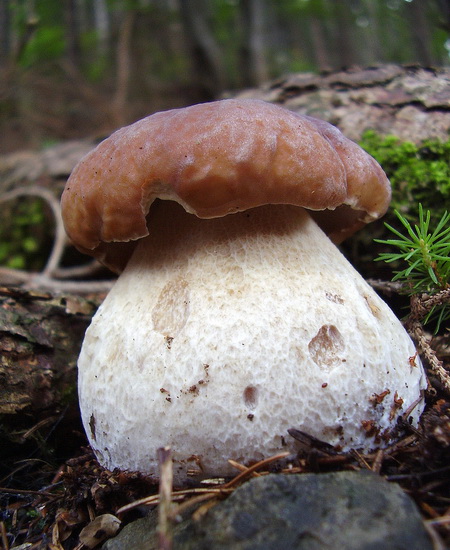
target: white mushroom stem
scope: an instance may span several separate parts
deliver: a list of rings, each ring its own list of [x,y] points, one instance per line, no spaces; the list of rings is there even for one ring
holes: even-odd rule
[[[354,269],[303,209],[291,206],[267,206],[212,220],[201,220],[185,212],[179,205],[164,200],[150,210],[149,236],[140,242],[129,264],[98,311],[86,335],[79,361],[79,391],[83,421],[93,447],[102,465],[157,474],[157,448],[172,446],[176,479],[181,480],[189,468],[202,466],[207,474],[228,474],[227,458],[245,463],[297,447],[286,431],[295,427],[342,449],[359,448],[367,449],[386,445],[397,420],[416,400],[420,402],[411,412],[411,422],[415,424],[423,408],[420,391],[425,387],[424,373],[411,340],[394,314]]]

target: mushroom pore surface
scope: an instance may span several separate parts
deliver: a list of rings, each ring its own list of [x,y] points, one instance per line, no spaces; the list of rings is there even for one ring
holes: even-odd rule
[[[268,205],[217,219],[201,220],[169,200],[154,203],[149,218],[149,236],[140,241],[127,267],[99,309],[88,329],[79,359],[79,390],[82,418],[91,444],[103,466],[157,474],[156,449],[169,444],[173,451],[176,481],[185,479],[187,469],[201,464],[206,474],[229,474],[228,458],[247,463],[284,450],[295,451],[297,443],[286,432],[294,427],[342,449],[359,448],[366,450],[387,444],[399,417],[418,400],[411,413],[411,423],[416,424],[424,405],[420,395],[426,384],[420,359],[410,360],[415,354],[414,346],[398,319],[361,277],[302,208],[286,205]]]

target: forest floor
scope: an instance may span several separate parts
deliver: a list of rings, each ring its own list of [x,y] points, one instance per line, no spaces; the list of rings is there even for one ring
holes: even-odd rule
[[[18,456],[13,470],[2,478],[0,490],[2,511],[1,532],[3,550],[15,548],[26,549],[72,550],[90,547],[87,525],[99,525],[93,519],[110,514],[124,525],[144,515],[149,508],[157,505],[160,488],[155,480],[139,474],[107,471],[99,465],[89,448],[83,444],[81,432],[78,447],[74,446],[72,459],[58,460],[59,449],[52,449],[53,459],[48,459],[49,449],[27,458]],[[229,487],[236,487],[256,473],[276,472],[282,475],[368,469],[399,485],[415,500],[437,550],[450,545],[450,467],[449,463],[450,433],[450,404],[430,387],[427,408],[418,429],[403,425],[406,434],[392,446],[372,454],[340,453],[313,439],[303,435],[304,450],[295,457],[257,464],[243,476],[241,471],[235,483],[221,479],[211,490],[211,499],[223,499],[230,494]],[[205,492],[205,487],[192,479],[180,500],[176,492],[177,503],[184,502],[184,508],[198,503],[198,488]],[[97,541],[96,536],[91,534],[92,545]],[[80,532],[84,541],[89,546],[84,546],[80,541]],[[142,505],[143,497],[151,504]]]
[[[2,415],[2,440],[7,443],[2,450],[2,464],[0,476],[1,540],[3,550],[18,549],[81,550],[98,541],[91,532],[103,520],[100,530],[106,537],[110,523],[111,535],[121,522],[122,526],[146,514],[149,509],[158,505],[162,485],[157,480],[140,474],[106,470],[100,466],[88,445],[81,423],[76,398],[73,394],[66,400],[54,396],[54,404],[48,385],[52,385],[51,378],[39,390],[41,399],[47,398],[52,407],[38,411],[38,405],[29,404],[29,408],[35,406],[36,414],[8,415],[15,417],[16,422],[6,423],[7,415]],[[354,451],[343,453],[316,439],[300,432],[290,434],[300,442],[300,451],[294,456],[274,457],[249,468],[237,464],[236,479],[218,480],[211,488],[210,497],[204,495],[205,487],[198,476],[189,478],[185,487],[175,487],[171,497],[186,509],[198,503],[199,491],[213,503],[228,496],[232,490],[254,475],[274,472],[285,475],[367,469],[402,487],[416,502],[436,549],[442,549],[450,544],[450,405],[449,392],[432,369],[428,367],[429,385],[425,394],[426,408],[416,429],[400,417],[398,440],[386,448],[369,454]],[[57,323],[71,334],[73,339],[82,338],[83,329],[105,293],[77,299],[68,296],[55,298],[47,292],[22,290],[11,287],[2,287],[0,293],[4,300],[0,309],[0,322],[4,322],[3,311],[13,311],[29,320],[30,311],[37,317],[39,310],[29,304],[44,302],[48,308],[43,316],[58,309]],[[42,345],[48,335],[55,334],[55,325],[48,326],[42,321],[38,352],[28,349],[21,355],[25,333],[20,330],[21,322],[16,318],[14,328],[2,325],[0,341],[5,358],[12,349],[17,364],[32,360],[32,352],[38,363],[43,361]],[[437,358],[448,372],[450,368],[448,335],[430,340]],[[74,370],[71,366],[64,392],[73,382]],[[62,323],[63,309],[56,306],[62,302],[65,311],[72,311]],[[66,357],[76,355],[76,348],[70,351],[65,347]],[[78,316],[79,327],[74,323],[74,310]],[[14,330],[20,333],[15,342],[12,334]],[[424,356],[424,366],[430,366]],[[58,337],[63,333],[60,327]]]

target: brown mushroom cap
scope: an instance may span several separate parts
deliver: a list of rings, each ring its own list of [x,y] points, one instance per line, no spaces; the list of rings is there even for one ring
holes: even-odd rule
[[[343,136],[339,130],[326,122],[294,113],[281,107],[258,100],[229,99],[157,113],[115,132],[81,160],[70,176],[62,197],[62,213],[67,233],[80,250],[97,258],[114,271],[121,272],[131,254],[136,240],[148,235],[146,219],[152,203],[157,198],[177,201],[188,211],[202,218],[213,218],[267,204],[292,204],[317,212],[316,221],[335,241],[341,241],[365,224],[384,214],[390,202],[390,184],[379,164],[356,144]]]

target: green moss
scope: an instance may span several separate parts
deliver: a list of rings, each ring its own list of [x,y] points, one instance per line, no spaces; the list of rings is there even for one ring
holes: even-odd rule
[[[390,250],[389,246],[373,240],[387,240],[393,236],[383,223],[387,223],[398,230],[403,232],[403,227],[395,213],[397,211],[414,226],[418,221],[418,204],[422,205],[423,211],[430,211],[430,227],[435,227],[450,208],[450,136],[448,141],[427,140],[419,144],[401,140],[395,136],[382,136],[373,131],[368,131],[363,134],[359,144],[381,164],[392,184],[392,203],[386,215],[376,222],[369,224],[342,244],[341,248],[355,268],[366,278],[387,280],[391,279],[395,270],[400,269],[398,261],[388,264],[373,261],[375,257]]]
[[[39,271],[44,267],[52,240],[52,224],[48,222],[45,210],[45,206],[41,199],[29,198],[24,198],[14,203],[6,205],[0,212],[2,219],[0,226],[0,265],[17,269],[25,269]]]
[[[427,140],[417,145],[407,141],[403,142],[394,136],[383,137],[372,131],[368,131],[363,135],[360,145],[380,163],[392,183],[393,196],[390,213],[395,209],[412,222],[417,216],[417,204],[421,203],[425,211],[430,210],[432,221],[437,222],[449,208],[450,200],[450,139],[445,142],[437,140]],[[387,214],[391,219],[395,219],[391,214]]]

